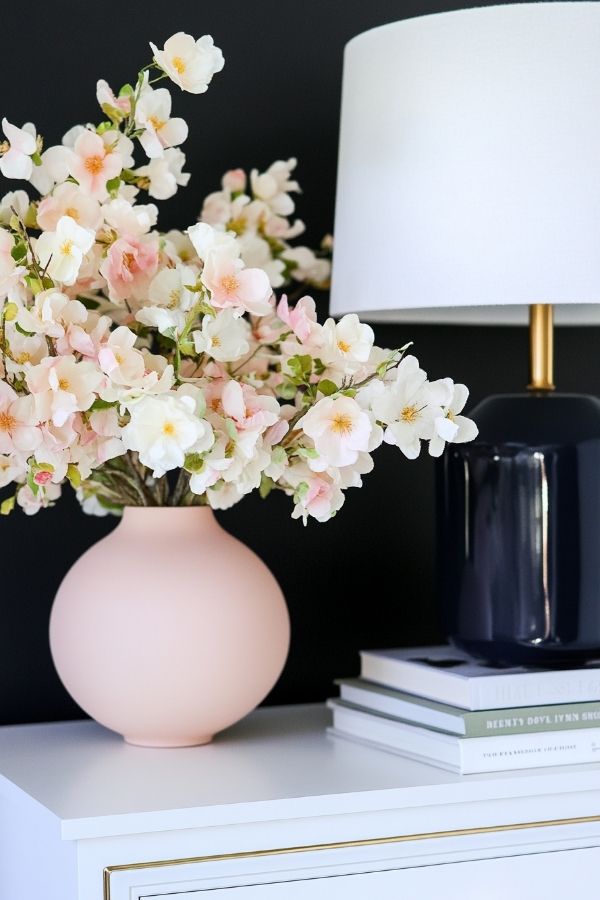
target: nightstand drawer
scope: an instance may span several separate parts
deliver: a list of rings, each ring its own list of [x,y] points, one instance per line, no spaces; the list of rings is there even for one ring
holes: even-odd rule
[[[197,890],[189,889],[181,893],[158,893],[146,886],[141,893],[133,892],[130,896],[136,900],[188,900],[205,894],[212,900],[321,900],[364,900],[368,896],[382,900],[416,900],[443,895],[445,900],[492,900],[521,900],[563,900],[573,892],[575,882],[579,886],[577,896],[582,898],[591,897],[593,893],[586,893],[586,884],[591,886],[600,866],[600,847],[577,850],[538,853],[525,856],[500,858],[331,877],[315,877],[298,880],[214,888],[207,885]]]

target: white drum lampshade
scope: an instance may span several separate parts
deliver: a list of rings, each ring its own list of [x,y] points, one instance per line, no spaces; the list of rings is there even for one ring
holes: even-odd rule
[[[425,16],[375,28],[351,40],[345,54],[331,305],[332,315],[355,312],[369,320],[514,324],[526,322],[528,304],[555,303],[558,324],[600,324],[600,119],[600,2],[549,2],[486,7]]]

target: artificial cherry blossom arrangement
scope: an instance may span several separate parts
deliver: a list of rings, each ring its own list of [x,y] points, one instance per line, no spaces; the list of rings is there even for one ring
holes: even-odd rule
[[[372,469],[371,452],[385,440],[413,460],[426,440],[433,456],[441,454],[446,441],[468,441],[476,435],[474,423],[460,415],[468,390],[447,378],[430,383],[414,357],[374,346],[372,329],[352,315],[318,324],[313,299],[304,295],[294,306],[273,291],[292,283],[325,286],[329,278],[328,239],[319,252],[289,243],[305,229],[300,220],[291,221],[298,184],[291,178],[295,160],[274,163],[266,172],[227,171],[220,191],[206,197],[199,221],[184,231],[157,232],[157,206],[138,202],[144,191],[153,199],[167,199],[189,180],[180,146],[188,134],[185,120],[171,116],[171,94],[156,83],[168,78],[186,92],[203,93],[224,59],[209,35],[196,40],[180,32],[169,39],[137,77],[115,94],[104,80],[97,83],[97,98],[104,116],[98,125],[77,125],[65,134],[61,145],[46,149],[30,122],[19,128],[3,120],[0,169],[5,177],[28,180],[41,196],[33,201],[23,189],[7,194],[0,202],[0,488],[15,482],[17,491],[3,500],[0,511],[7,515],[17,503],[28,515],[54,503],[68,480],[87,513],[104,514],[131,505],[205,505],[224,510],[256,488],[263,496],[276,487],[294,499],[293,516],[326,521],[344,504],[344,489],[361,485],[361,477]],[[144,165],[134,164],[136,141],[145,155]]]

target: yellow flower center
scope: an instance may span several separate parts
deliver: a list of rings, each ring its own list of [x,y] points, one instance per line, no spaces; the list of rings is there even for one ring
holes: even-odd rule
[[[400,419],[403,421],[410,424],[414,423],[419,417],[420,413],[419,409],[414,405],[405,407],[401,412]]]
[[[343,353],[348,353],[350,350],[350,345],[346,342],[343,340],[339,340],[337,343],[338,349]]]
[[[211,338],[211,347],[217,347],[221,346],[221,339],[217,336],[215,336]]]
[[[70,387],[70,382],[65,378],[60,378],[58,382],[58,386],[60,390],[67,391]]]
[[[241,216],[236,219],[230,220],[227,224],[227,230],[233,231],[236,235],[242,235],[246,229],[247,223],[247,219],[243,216]]]
[[[76,221],[78,222],[80,218],[80,216],[78,210],[73,207],[69,207],[65,210],[64,214],[70,217]]]
[[[186,68],[186,64],[182,58],[178,56],[175,56],[172,61],[172,64],[175,69],[180,75],[184,73]]]
[[[165,422],[162,429],[163,433],[171,438],[175,433],[176,429],[172,422]]]
[[[239,287],[239,282],[237,278],[233,275],[227,275],[222,278],[220,282],[222,288],[225,293],[230,294],[236,291]]]
[[[166,123],[164,120],[162,120],[155,116],[148,116],[148,120],[155,130],[158,131],[164,127]]]
[[[104,162],[104,158],[99,155],[94,155],[86,158],[85,161],[85,167],[90,174],[95,175],[102,171]]]
[[[130,271],[134,268],[135,262],[135,257],[133,253],[129,252],[124,252],[122,256],[122,263],[125,268]]]
[[[11,414],[7,412],[0,412],[0,430],[5,431],[11,431],[15,427],[17,423],[15,418]]]
[[[350,434],[352,431],[352,421],[350,415],[339,413],[332,418],[331,425],[333,431],[339,434],[344,435]]]
[[[169,299],[168,308],[171,309],[177,308],[179,304],[180,295],[179,290],[173,289],[169,295]]]
[[[66,256],[70,256],[72,252],[73,245],[73,241],[67,238],[60,247],[60,253]]]

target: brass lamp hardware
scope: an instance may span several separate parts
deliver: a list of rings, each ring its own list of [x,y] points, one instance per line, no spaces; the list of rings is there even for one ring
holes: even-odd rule
[[[553,379],[553,306],[549,304],[534,304],[529,307],[530,343],[530,382],[527,389],[534,391],[553,391],[555,387]]]

